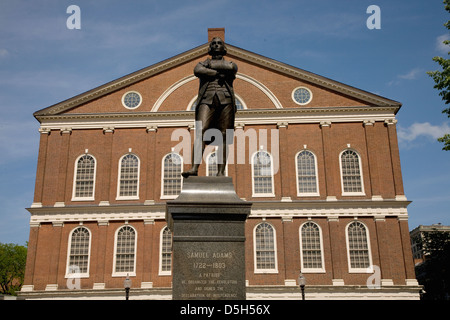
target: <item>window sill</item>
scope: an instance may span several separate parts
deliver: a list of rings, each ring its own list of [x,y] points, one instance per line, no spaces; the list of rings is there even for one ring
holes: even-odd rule
[[[341,194],[343,195],[341,196],[366,196],[365,192],[345,192]]]
[[[254,194],[251,196],[256,198],[259,197],[275,197],[275,194],[271,193],[269,194]]]
[[[255,269],[254,274],[277,274],[279,273],[278,270],[256,270]]]
[[[350,268],[348,272],[351,273],[357,273],[366,274],[370,274],[374,273],[374,271],[372,267],[368,267],[370,268],[362,268],[356,269],[356,268],[354,269]]]
[[[75,202],[80,201],[93,201],[96,199],[93,197],[72,197],[71,201]]]
[[[63,277],[67,279],[68,279],[71,278],[69,279],[78,278],[89,278],[89,274],[87,273],[69,273],[71,274],[67,274]]]
[[[302,267],[301,272],[304,273],[326,273],[325,269],[303,269]]]
[[[128,196],[130,197],[123,196],[119,196],[115,198],[117,199],[116,200],[120,201],[123,200],[139,200],[139,197],[137,196]]]
[[[318,193],[298,193],[297,196],[300,197],[318,197],[321,195]]]
[[[160,197],[160,199],[165,200],[177,199],[176,198],[180,195],[164,195]]]
[[[114,273],[113,272],[112,277],[127,277],[127,276],[131,277],[135,277],[136,275],[136,273],[134,272],[120,272],[118,273]]]

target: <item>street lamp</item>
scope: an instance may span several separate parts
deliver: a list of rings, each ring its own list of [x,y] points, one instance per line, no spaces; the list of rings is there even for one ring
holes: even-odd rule
[[[302,275],[304,274],[300,273],[298,279],[298,283],[300,287],[302,294],[302,300],[305,300],[305,295],[304,290],[305,292],[306,278]]]
[[[132,282],[129,277],[127,273],[127,276],[125,280],[124,281],[124,286],[126,293],[126,300],[129,300],[129,293],[132,283]]]

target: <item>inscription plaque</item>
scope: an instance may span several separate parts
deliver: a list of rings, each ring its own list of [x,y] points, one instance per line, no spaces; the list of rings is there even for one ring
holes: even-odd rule
[[[240,257],[235,250],[229,251],[215,251],[208,249],[208,245],[204,245],[204,251],[187,251],[185,259],[186,263],[185,270],[189,268],[191,269],[183,275],[179,282],[184,287],[183,291],[180,295],[180,299],[245,299],[245,296],[240,295],[235,289],[236,287],[245,286],[245,279],[237,278],[237,274],[235,268],[241,268],[238,261],[242,261],[244,257]]]
[[[235,193],[231,178],[225,177],[191,177],[185,179],[182,192],[176,200],[168,201],[166,218],[173,235],[173,300],[216,300],[220,299],[241,300],[246,298],[245,283],[245,220],[250,212],[251,204],[238,198]],[[211,196],[211,188],[217,191],[221,190],[222,194],[216,197],[206,196],[200,191],[208,187]]]

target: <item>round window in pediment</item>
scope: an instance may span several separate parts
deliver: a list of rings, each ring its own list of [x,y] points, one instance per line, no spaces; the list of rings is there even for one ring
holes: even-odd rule
[[[142,97],[138,92],[134,91],[130,91],[126,93],[125,93],[122,98],[122,102],[123,106],[129,109],[135,109],[139,107],[141,105],[142,101]]]
[[[308,88],[304,87],[297,87],[292,93],[292,97],[295,103],[299,104],[300,105],[305,105],[309,103],[312,99],[312,93]]]

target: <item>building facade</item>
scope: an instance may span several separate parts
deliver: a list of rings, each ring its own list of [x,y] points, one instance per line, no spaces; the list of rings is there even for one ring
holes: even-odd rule
[[[436,224],[428,225],[429,226],[424,225],[420,225],[412,230],[411,230],[410,234],[413,257],[415,264],[423,262],[430,253],[427,249],[426,235],[431,234],[445,233],[450,234],[450,226],[446,226],[439,223]]]
[[[236,63],[239,69],[234,84],[238,108],[235,124],[235,139],[230,151],[226,174],[232,178],[238,196],[253,203],[251,214],[246,222],[246,278],[248,299],[298,299],[300,292],[296,282],[300,271],[307,279],[306,299],[418,299],[420,289],[415,278],[408,224],[407,200],[403,188],[395,118],[402,104],[228,44],[226,59]],[[30,233],[25,281],[21,294],[24,298],[90,298],[109,299],[124,298],[123,282],[127,276],[132,280],[131,299],[171,299],[171,235],[165,220],[165,202],[178,196],[183,183],[180,173],[190,167],[191,151],[195,128],[193,107],[198,91],[198,80],[193,74],[194,66],[208,57],[208,42],[193,49],[37,112],[33,114],[40,123],[40,141],[34,200],[30,208]],[[206,150],[199,175],[211,175],[216,171],[214,146]],[[217,35],[224,38],[224,29],[208,29],[208,40]]]

